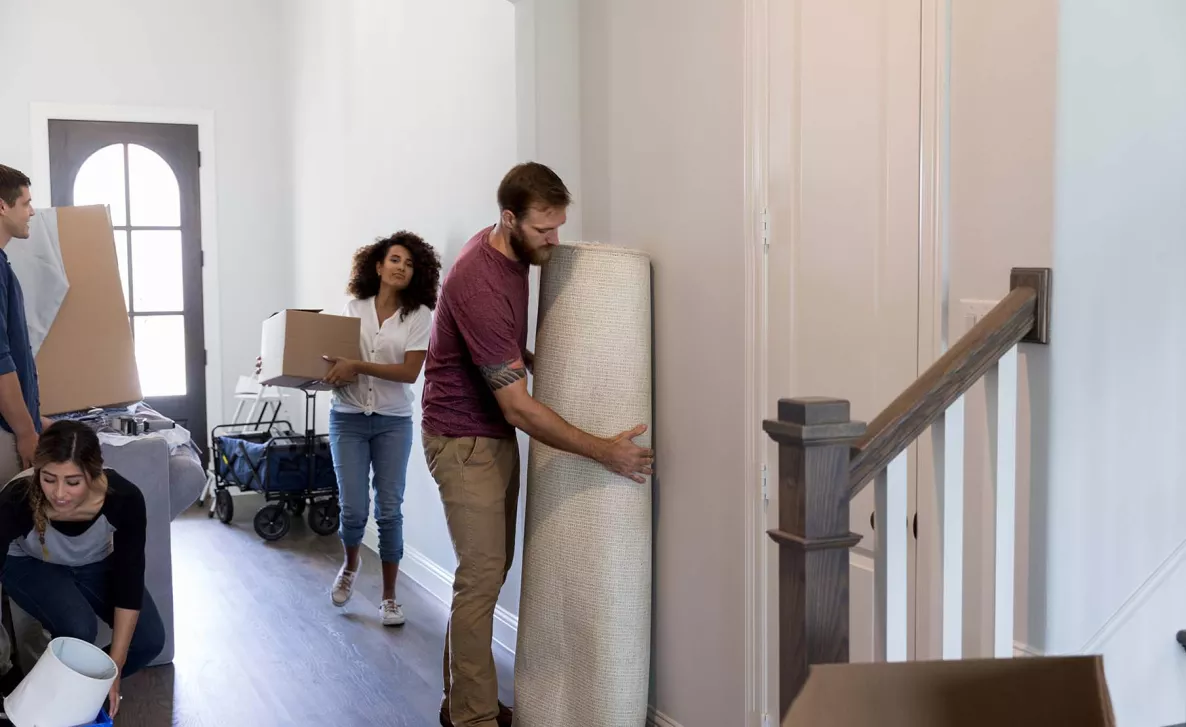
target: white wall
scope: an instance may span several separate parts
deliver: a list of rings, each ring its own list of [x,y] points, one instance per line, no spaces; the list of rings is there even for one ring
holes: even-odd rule
[[[683,727],[742,725],[745,712],[745,423],[744,353],[743,64],[743,3],[717,0],[608,0],[581,4],[581,97],[583,229],[585,239],[638,248],[653,255],[656,392],[655,430],[658,476],[655,483],[654,639],[652,704]]]
[[[1027,347],[1022,378],[1021,443],[1033,451],[1028,463],[1020,450],[1017,640],[1041,653],[1102,653],[1121,727],[1154,727],[1186,721],[1186,658],[1173,636],[1186,625],[1181,605],[1186,601],[1186,527],[1179,516],[1186,502],[1186,473],[1179,457],[1186,392],[1180,381],[1186,360],[1186,299],[1180,281],[1186,261],[1186,5],[1170,0],[953,3],[951,94],[951,334],[962,333],[960,299],[998,299],[1004,295],[1010,266],[1054,266],[1053,338],[1051,347]],[[969,534],[983,560],[970,555],[966,596],[973,612],[965,623],[965,653],[985,653],[992,612],[981,608],[991,596],[991,505],[984,388],[969,394],[968,500]]]
[[[1044,647],[1051,652],[1097,651],[1103,653],[1121,727],[1150,727],[1186,721],[1186,656],[1174,642],[1174,632],[1186,626],[1186,574],[1178,548],[1186,539],[1186,469],[1181,454],[1186,435],[1186,285],[1186,64],[1186,4],[1176,0],[1077,0],[1061,4],[1054,260],[1056,273],[1050,379],[1050,439],[1048,596]]]
[[[295,225],[292,250],[296,305],[337,310],[343,305],[352,254],[358,247],[403,228],[415,231],[437,248],[447,265],[475,232],[497,220],[496,190],[501,177],[517,160],[515,20],[513,4],[492,0],[361,0],[340,6],[316,0],[293,2],[287,22],[293,67],[287,111],[293,120],[292,145]],[[403,514],[406,546],[451,575],[456,564],[437,489],[427,470],[418,433],[410,462]],[[511,615],[518,611],[521,543],[500,603]]]
[[[0,162],[30,172],[33,168],[29,104],[42,103],[211,110],[215,117],[220,299],[224,407],[240,373],[248,373],[259,347],[259,323],[264,316],[288,304],[291,290],[290,205],[284,181],[288,175],[288,153],[278,129],[283,129],[283,38],[275,30],[281,18],[280,0],[240,3],[229,0],[208,0],[202,3],[120,0],[98,3],[87,0],[60,0],[50,3],[3,3],[0,7],[0,45],[9,64],[3,80],[3,111],[0,115]],[[48,180],[34,179],[34,191],[48,187]]]

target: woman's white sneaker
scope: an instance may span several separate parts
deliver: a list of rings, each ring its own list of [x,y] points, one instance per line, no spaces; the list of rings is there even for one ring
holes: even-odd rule
[[[406,620],[401,606],[391,599],[388,599],[383,601],[380,607],[380,612],[383,626],[393,627],[396,626],[402,626]]]
[[[354,581],[358,571],[347,571],[344,565],[340,570],[334,581],[331,591],[331,597],[335,606],[342,607],[349,601],[352,596]]]

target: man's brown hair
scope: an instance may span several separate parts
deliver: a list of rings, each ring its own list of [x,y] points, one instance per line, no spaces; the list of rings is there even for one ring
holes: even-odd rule
[[[31,181],[23,172],[0,164],[0,200],[12,207],[22,195],[23,189],[31,186]]]
[[[571,195],[563,182],[555,172],[545,165],[535,162],[526,162],[513,167],[504,177],[498,189],[497,197],[500,210],[510,211],[520,221],[524,218],[530,208],[567,208],[571,203]]]

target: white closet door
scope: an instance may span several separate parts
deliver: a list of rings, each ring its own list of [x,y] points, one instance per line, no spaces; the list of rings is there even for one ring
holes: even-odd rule
[[[854,418],[869,421],[918,376],[919,305],[919,116],[920,0],[800,0],[771,8],[771,160],[770,210],[773,238],[769,261],[770,370],[772,391],[794,395],[826,395],[850,399]],[[851,660],[870,661],[874,656],[875,537],[870,520],[875,504],[872,484],[852,503],[851,528],[865,537],[852,557]],[[909,535],[906,556],[909,583],[906,622],[913,622],[914,538]],[[777,574],[771,557],[770,632],[776,634]],[[907,512],[913,514],[916,500],[915,467],[910,465],[907,476]],[[768,509],[772,527],[777,507]]]

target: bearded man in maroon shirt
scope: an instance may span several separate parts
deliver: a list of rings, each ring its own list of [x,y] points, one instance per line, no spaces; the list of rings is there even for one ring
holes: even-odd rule
[[[526,379],[534,359],[527,349],[529,266],[548,263],[572,198],[561,179],[549,168],[536,162],[516,166],[502,179],[497,196],[500,212],[498,223],[477,233],[466,245],[443,282],[426,361],[423,401],[423,439],[427,463],[439,489],[458,562],[444,655],[444,696],[440,716],[443,727],[510,727],[511,711],[500,703],[492,649],[493,611],[513,557],[520,475],[519,451],[515,436],[517,429],[549,446],[596,461],[610,471],[640,483],[652,472],[653,452],[632,442],[647,429],[642,425],[611,438],[600,438],[574,427],[529,394]]]

